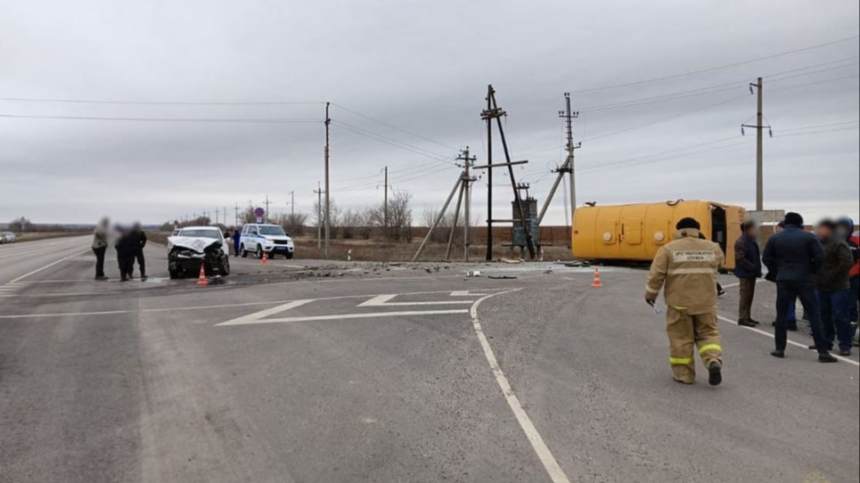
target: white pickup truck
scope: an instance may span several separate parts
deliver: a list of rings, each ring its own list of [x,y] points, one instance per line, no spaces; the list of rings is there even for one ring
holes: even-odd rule
[[[284,230],[281,226],[269,224],[247,224],[243,226],[240,238],[239,252],[242,257],[247,257],[248,253],[254,253],[257,258],[262,258],[264,253],[270,258],[274,258],[275,255],[282,255],[287,259],[293,259],[295,248],[293,240]]]

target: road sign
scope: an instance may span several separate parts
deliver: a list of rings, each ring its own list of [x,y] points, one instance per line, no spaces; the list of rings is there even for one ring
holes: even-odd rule
[[[255,216],[259,217],[257,218],[261,218],[265,215],[265,211],[263,208],[259,207],[257,207],[254,211]]]

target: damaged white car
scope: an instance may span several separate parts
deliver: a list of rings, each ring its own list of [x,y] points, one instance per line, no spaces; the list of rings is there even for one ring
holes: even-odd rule
[[[168,238],[168,270],[171,279],[189,275],[194,276],[199,275],[201,264],[204,268],[206,276],[229,275],[230,271],[229,257],[221,230],[217,227],[202,226],[181,228],[177,234]]]

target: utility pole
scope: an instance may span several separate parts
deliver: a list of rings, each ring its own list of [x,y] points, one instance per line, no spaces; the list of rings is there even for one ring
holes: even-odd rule
[[[763,78],[759,77],[756,83],[750,83],[750,92],[754,94],[757,89],[757,106],[756,125],[752,125],[742,124],[742,134],[745,134],[744,128],[752,128],[756,129],[757,139],[757,145],[756,156],[757,160],[756,171],[756,210],[761,211],[764,209],[763,204],[763,139],[764,129],[768,129],[772,138],[772,126],[764,124],[763,103],[763,93],[764,89],[763,82]]]
[[[486,261],[492,261],[493,257],[493,247],[492,208],[493,203],[492,194],[493,185],[492,168],[487,170],[488,198],[487,227],[487,246]],[[486,116],[487,128],[487,165],[491,167],[493,163],[492,148],[492,117]],[[487,105],[486,113],[492,112],[492,95],[494,91],[492,86],[488,86]]]
[[[294,209],[295,205],[294,196],[295,191],[291,191],[291,223],[293,220],[295,215],[295,211]]]
[[[488,248],[487,257],[488,261],[492,261],[492,222],[512,222],[515,227],[518,222],[523,230],[526,245],[531,259],[537,254],[529,219],[526,215],[525,209],[516,182],[513,166],[529,163],[526,161],[512,162],[501,118],[507,115],[505,111],[498,107],[494,89],[490,84],[488,88],[488,109],[481,113],[481,118],[488,121],[488,133],[494,119],[496,122],[504,154],[505,162],[495,165],[489,160],[487,165],[482,167],[488,169],[491,174],[494,167],[507,167],[514,197],[514,204],[518,219],[508,220],[493,220],[492,216],[488,217]],[[488,153],[491,153],[492,136],[488,136]],[[492,198],[491,194],[492,182],[490,182],[489,200],[489,206],[492,207]]]
[[[385,186],[384,187],[384,228],[387,229],[389,225],[388,206],[388,168],[387,165],[384,169],[385,174],[384,179]]]
[[[265,204],[266,208],[265,209],[264,222],[267,223],[270,221],[269,209],[270,203],[268,195],[267,194],[265,200]]]
[[[239,221],[238,210],[239,208],[238,203],[234,203],[234,221],[236,226],[238,227],[239,225]]]
[[[323,224],[322,217],[322,194],[323,192],[320,185],[320,182],[318,182],[318,189],[313,192],[318,195],[318,202],[317,206],[318,210],[318,216],[317,221],[318,229],[317,238],[318,246],[318,250],[322,250],[322,228]]]
[[[325,149],[324,153],[325,169],[325,237],[324,256],[328,260],[329,252],[330,228],[330,127],[331,121],[329,113],[330,103],[326,101],[325,116]]]
[[[465,185],[463,185],[464,193],[464,260],[469,262],[470,242],[470,223],[471,185],[475,181],[472,177],[470,171],[473,164],[476,160],[476,157],[471,157],[468,145],[456,160],[463,161],[464,165],[463,177]]]
[[[565,92],[565,110],[559,112],[559,117],[565,120],[566,134],[566,147],[567,155],[564,164],[554,171],[557,175],[538,217],[539,226],[542,222],[544,217],[565,174],[568,173],[570,177],[570,206],[571,226],[573,226],[572,219],[575,215],[576,203],[575,164],[575,150],[581,148],[581,143],[574,144],[572,121],[579,117],[579,112],[572,111],[571,107],[570,94]],[[569,238],[572,244],[572,236]]]

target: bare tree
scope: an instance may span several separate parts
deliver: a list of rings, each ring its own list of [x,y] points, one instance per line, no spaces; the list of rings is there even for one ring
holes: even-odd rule
[[[288,233],[294,236],[299,236],[304,234],[308,217],[308,215],[303,213],[293,213],[284,216],[282,226]]]
[[[10,230],[14,232],[22,233],[26,231],[32,231],[33,225],[28,218],[22,216],[15,219],[8,225]]]
[[[393,196],[390,197],[388,205],[388,225],[385,229],[385,237],[391,240],[398,241],[411,242],[412,212],[410,204],[412,195],[405,191],[394,191]]]

